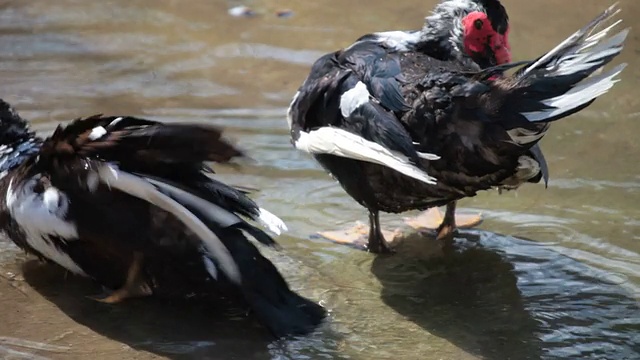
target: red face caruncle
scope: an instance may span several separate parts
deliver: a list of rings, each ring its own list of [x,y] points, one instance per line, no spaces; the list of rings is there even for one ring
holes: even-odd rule
[[[471,12],[462,21],[464,32],[464,37],[463,41],[466,53],[472,56],[477,55],[485,55],[488,49],[491,49],[498,65],[511,62],[510,46],[508,42],[508,38],[509,28],[504,34],[500,34],[494,30],[487,14],[480,12]]]

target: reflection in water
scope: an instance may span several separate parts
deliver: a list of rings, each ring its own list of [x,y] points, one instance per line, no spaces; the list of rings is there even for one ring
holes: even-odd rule
[[[108,338],[121,342],[134,349],[143,350],[174,359],[195,358],[225,359],[222,354],[231,353],[243,358],[269,358],[267,350],[268,338],[264,337],[264,329],[255,322],[247,318],[236,309],[230,309],[220,304],[180,301],[167,302],[152,298],[134,300],[118,305],[110,306],[87,299],[86,296],[102,291],[88,280],[76,277],[65,278],[64,272],[58,267],[33,261],[27,261],[22,268],[26,282],[46,299],[51,302],[73,320]],[[212,357],[218,352],[218,357]]]
[[[402,243],[397,256],[375,258],[371,270],[383,284],[382,297],[384,302],[434,335],[445,338],[467,351],[487,359],[533,359],[546,358],[569,359],[634,359],[640,349],[640,308],[635,298],[624,289],[601,278],[606,273],[576,262],[536,243],[481,231],[471,231],[459,235],[453,249],[445,249],[441,257],[428,256],[422,260],[418,255],[434,240],[418,236],[411,236]]]
[[[86,296],[102,291],[90,280],[66,274],[60,267],[30,259],[21,266],[26,283],[75,322],[87,327],[99,334],[124,344],[133,349],[148,352],[172,359],[295,359],[310,358],[330,354],[330,358],[340,358],[336,348],[341,336],[325,325],[309,336],[275,341],[260,324],[242,309],[236,308],[232,305],[215,299],[204,300],[164,299],[149,298],[128,300],[125,304],[107,305],[90,300]],[[29,350],[39,350],[48,354],[52,353],[51,348],[62,354],[87,355],[83,350],[78,351],[71,346],[64,347],[35,343],[39,346],[29,346]],[[103,355],[110,352],[98,349]]]
[[[540,356],[540,342],[536,337],[536,323],[525,309],[512,264],[497,252],[482,247],[478,242],[480,236],[468,234],[463,239],[467,246],[457,250],[447,249],[442,257],[429,257],[421,261],[415,259],[415,244],[405,244],[410,241],[417,242],[427,240],[416,237],[409,238],[400,248],[398,256],[390,258],[380,257],[373,262],[372,271],[383,284],[382,299],[387,304],[434,335],[445,338],[466,351],[488,359],[523,358],[537,360]]]

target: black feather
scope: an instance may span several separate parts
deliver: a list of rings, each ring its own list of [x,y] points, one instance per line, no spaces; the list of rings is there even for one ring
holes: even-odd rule
[[[27,121],[20,116],[8,103],[1,99],[0,100],[0,144],[9,144],[23,141],[33,137],[34,133],[29,130]]]
[[[419,158],[417,152],[413,146],[411,137],[404,127],[399,123],[394,115],[375,103],[371,103],[360,107],[350,114],[343,124],[343,128],[358,134],[368,140],[382,145],[390,150],[399,152],[407,157],[415,164],[419,164]]]
[[[506,10],[499,0],[474,0],[483,6],[488,17],[491,23],[494,30],[500,34],[504,35],[509,27],[509,18]]]
[[[352,70],[358,75],[358,79],[367,85],[368,91],[387,109],[393,111],[407,111],[410,107],[404,100],[400,88],[400,84],[405,81],[401,72],[399,58],[397,53],[389,53],[381,46],[374,42],[359,42],[344,51],[337,57],[337,61],[344,67]]]
[[[167,124],[131,117],[104,117],[100,115],[73,121],[67,127],[60,126],[44,141],[32,135],[14,136],[11,129],[26,128],[17,114],[3,108],[0,102],[0,127],[10,124],[6,133],[0,133],[0,139],[13,141],[0,151],[0,160],[8,173],[0,179],[0,195],[7,196],[10,185],[14,192],[20,192],[27,182],[35,184],[31,190],[38,195],[53,187],[60,194],[59,211],[64,220],[74,225],[78,235],[42,234],[51,246],[69,257],[82,271],[77,271],[114,290],[122,287],[135,262],[141,259],[140,282],[149,287],[155,296],[183,298],[189,296],[234,298],[241,306],[248,306],[276,337],[311,332],[326,316],[324,308],[292,291],[274,265],[260,253],[247,234],[266,245],[275,246],[275,241],[267,234],[239,216],[256,219],[260,209],[245,193],[212,178],[204,161],[226,162],[242,153],[223,139],[221,129],[199,125]],[[41,258],[53,261],[31,245],[33,241],[14,217],[15,213],[6,202],[0,202],[0,227],[17,245]],[[218,256],[207,245],[218,237],[229,253],[241,276],[241,282],[226,276],[225,268],[216,263]],[[100,180],[98,169],[119,168],[117,175],[139,181],[132,189]],[[209,230],[210,240],[196,235],[189,221],[181,221],[177,213],[201,220]],[[158,190],[149,201],[134,188],[145,186]],[[157,199],[172,199],[170,209],[158,205]],[[211,269],[211,265],[223,268],[219,274]]]
[[[536,123],[529,120],[528,113],[549,110],[549,99],[565,94],[578,83],[618,55],[618,38],[611,42],[610,51],[588,59],[571,57],[584,46],[585,35],[540,61],[524,61],[482,69],[483,63],[474,63],[451,47],[451,34],[447,31],[445,40],[427,23],[423,35],[415,46],[399,49],[386,45],[384,39],[375,34],[364,35],[355,44],[317,60],[290,109],[292,121],[299,130],[308,131],[325,126],[342,128],[415,160],[414,151],[438,155],[440,160],[417,159],[420,167],[438,180],[436,184],[421,183],[385,166],[322,154],[314,154],[315,158],[337,179],[349,194],[373,214],[379,211],[396,212],[440,206],[498,185],[517,174],[520,156],[533,156],[540,165],[539,177],[548,183],[548,166],[537,144],[549,127],[549,122],[571,115],[589,105],[591,100]],[[359,81],[364,82],[372,98],[343,119],[339,108],[341,96]],[[486,11],[496,31],[505,34],[508,30],[508,17],[503,6],[497,0],[476,0]],[[561,61],[574,61],[578,63],[557,70]],[[586,35],[604,16],[581,32]],[[505,74],[512,69],[519,69],[512,75]],[[415,151],[408,150],[409,143]]]
[[[539,163],[540,167],[540,171],[542,175],[543,181],[544,179],[545,188],[548,187],[549,177],[549,171],[547,163],[545,158],[539,145],[540,144],[536,144],[529,149],[533,156],[535,160]]]

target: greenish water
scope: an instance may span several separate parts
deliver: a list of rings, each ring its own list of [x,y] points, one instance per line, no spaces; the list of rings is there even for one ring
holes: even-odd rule
[[[261,189],[253,197],[286,221],[291,231],[278,239],[285,249],[279,253],[267,252],[295,288],[331,309],[330,322],[315,334],[295,341],[271,343],[259,326],[230,310],[219,311],[202,305],[158,303],[150,298],[107,308],[84,298],[97,290],[95,285],[24,257],[10,242],[0,239],[0,358],[201,359],[541,359],[634,359],[640,357],[640,143],[640,97],[638,92],[640,40],[634,29],[621,58],[631,64],[614,90],[587,110],[554,125],[542,144],[552,173],[549,188],[534,184],[500,196],[493,191],[461,202],[463,208],[481,211],[487,220],[478,229],[460,233],[455,252],[436,257],[429,256],[432,239],[409,239],[396,257],[376,257],[310,237],[315,231],[342,228],[366,219],[366,213],[307,156],[291,149],[284,117],[290,99],[317,56],[346,45],[368,31],[418,28],[434,1],[387,2],[376,0],[363,4],[334,0],[306,2],[265,0],[247,3],[262,15],[249,19],[228,16],[229,3],[221,1],[88,1],[62,0],[54,2],[16,1],[0,4],[0,96],[13,104],[42,131],[50,131],[58,122],[96,113],[142,115],[170,121],[205,121],[225,126],[229,135],[254,159],[238,169],[221,168],[221,177],[227,182]],[[522,2],[504,1],[512,20],[511,41],[515,60],[537,56],[555,45],[607,6],[600,1],[588,0]],[[640,2],[622,0],[621,5],[626,25],[634,25],[633,15],[640,13]],[[383,216],[388,229],[402,225],[402,216]],[[295,12],[291,18],[278,18],[273,13],[287,7]]]

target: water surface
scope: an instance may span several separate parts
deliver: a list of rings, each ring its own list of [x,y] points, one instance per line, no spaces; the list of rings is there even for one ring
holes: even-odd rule
[[[555,124],[542,143],[552,173],[549,188],[534,184],[500,196],[493,191],[462,202],[461,207],[482,211],[487,220],[477,230],[461,232],[454,251],[438,257],[430,255],[432,238],[410,238],[395,257],[378,257],[310,238],[315,231],[344,227],[366,219],[366,212],[308,157],[290,148],[284,115],[291,97],[318,56],[346,45],[370,31],[418,28],[434,1],[370,2],[268,0],[245,2],[260,14],[253,18],[233,18],[226,11],[240,2],[155,0],[61,1],[7,1],[0,6],[0,96],[13,104],[43,132],[50,131],[59,122],[96,113],[141,115],[168,121],[200,121],[220,124],[253,158],[239,170],[223,168],[220,172],[225,181],[261,189],[253,197],[287,222],[291,231],[278,239],[286,251],[269,253],[295,289],[330,308],[331,322],[312,336],[295,341],[271,343],[260,326],[231,309],[215,309],[200,305],[157,302],[150,298],[113,307],[92,303],[84,297],[99,291],[93,284],[27,258],[6,240],[0,240],[0,358],[23,359],[127,358],[218,359],[540,359],[634,359],[640,357],[640,146],[636,138],[640,132],[639,33],[633,29],[622,57],[631,64],[614,90],[582,113]],[[512,19],[511,40],[516,60],[534,57],[549,49],[597,14],[607,3],[594,0],[504,1]],[[632,25],[640,7],[636,0],[622,0],[625,23]],[[401,226],[402,216],[383,216],[386,227]],[[278,18],[274,13],[284,7],[294,10],[291,18]]]

